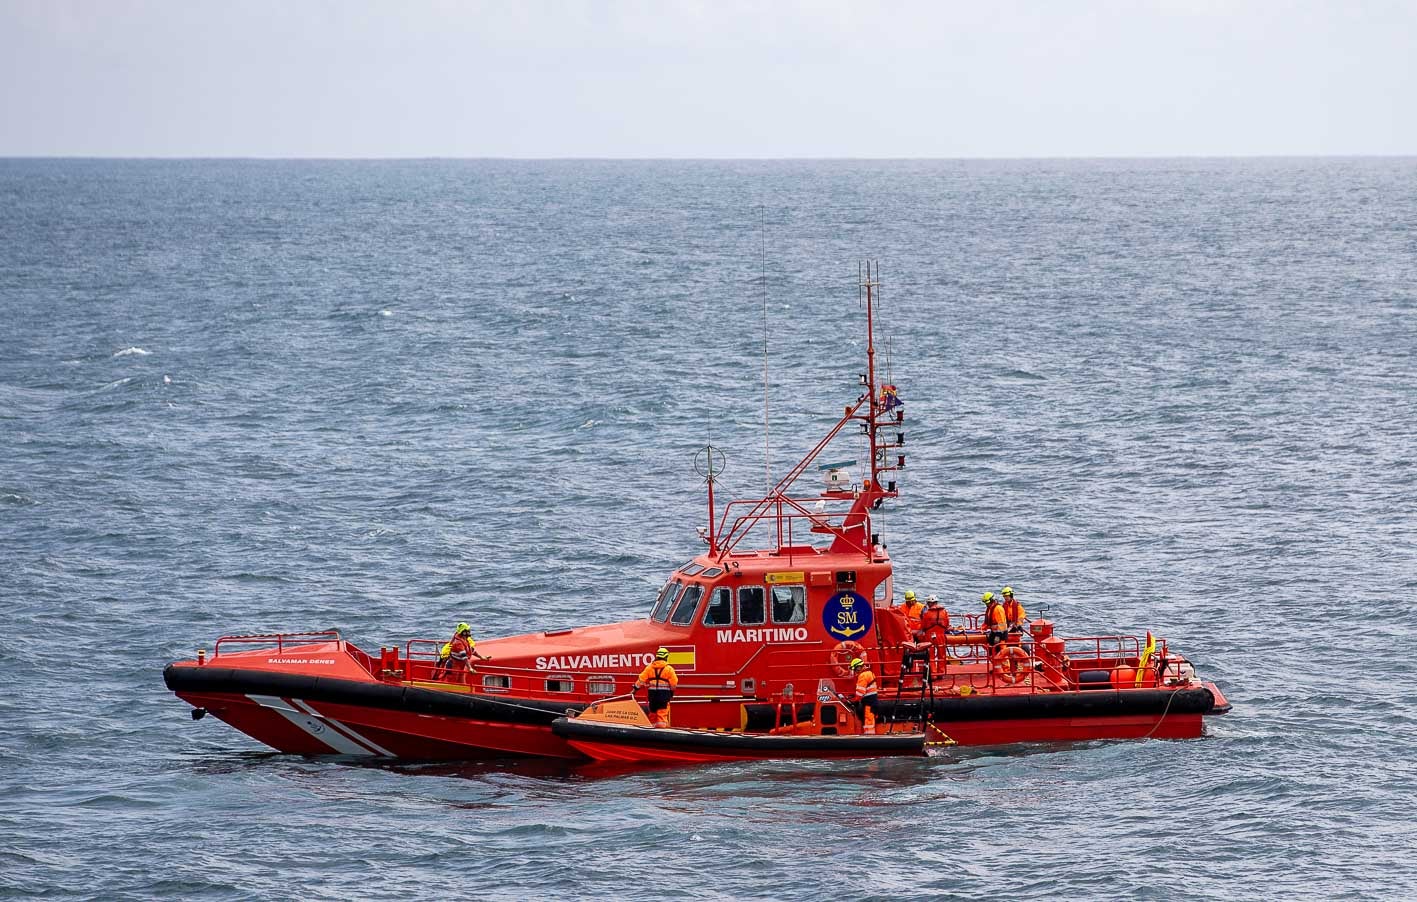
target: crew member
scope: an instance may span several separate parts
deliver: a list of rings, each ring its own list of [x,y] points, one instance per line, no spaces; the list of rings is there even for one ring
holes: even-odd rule
[[[477,652],[470,626],[464,622],[459,622],[455,628],[455,633],[451,640],[443,645],[440,652],[439,667],[446,671],[461,674],[471,669],[471,659],[490,660],[490,658]]]
[[[923,631],[916,631],[913,635],[913,639],[904,641],[901,645],[901,668],[899,684],[902,690],[925,689],[925,682],[931,679],[933,647]]]
[[[985,606],[984,627],[987,633],[987,641],[992,655],[1006,640],[1008,633],[1008,620],[1003,607],[993,592],[986,592],[980,597]]]
[[[921,617],[924,606],[919,602],[913,589],[907,589],[904,595],[904,602],[901,609],[906,619],[907,635],[912,635],[921,629]]]
[[[1011,586],[1004,586],[1001,592],[1004,599],[1003,604],[1004,613],[1008,624],[1008,632],[1021,635],[1025,630],[1026,612],[1022,604],[1015,599]]]
[[[888,413],[898,407],[902,406],[903,402],[899,399],[896,387],[888,384],[882,386],[880,394],[880,412],[883,414]]]
[[[944,649],[947,649],[947,636],[950,624],[949,612],[941,606],[937,595],[930,595],[927,599],[926,606],[921,616],[921,632],[917,635],[931,646],[935,665],[942,659],[947,659]]]
[[[855,699],[855,711],[861,722],[863,734],[874,734],[876,730],[877,698],[877,681],[875,675],[861,658],[854,658],[849,666],[856,678]]]
[[[921,631],[927,640],[936,645],[941,645],[945,643],[950,624],[949,612],[941,606],[936,595],[927,596],[926,606],[920,617]]]
[[[649,713],[652,725],[656,727],[668,727],[667,710],[679,680],[674,668],[668,663],[669,651],[661,646],[655,653],[655,660],[645,667],[634,685],[635,691],[648,686],[647,694]]]

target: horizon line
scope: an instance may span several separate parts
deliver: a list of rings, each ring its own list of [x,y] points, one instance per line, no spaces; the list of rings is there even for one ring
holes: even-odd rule
[[[111,161],[240,161],[263,162],[409,162],[432,161],[489,162],[946,162],[1148,160],[1232,160],[1369,159],[1417,159],[1415,153],[1333,153],[1313,154],[1291,153],[1217,154],[1136,154],[980,156],[529,156],[470,156],[436,155],[401,156],[355,155],[342,156],[320,155],[295,155],[291,156],[250,154],[216,155],[153,154],[136,155],[114,154],[0,154],[0,160]]]

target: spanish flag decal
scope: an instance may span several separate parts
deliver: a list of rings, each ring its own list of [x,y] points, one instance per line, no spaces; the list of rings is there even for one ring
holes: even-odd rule
[[[664,646],[669,652],[668,663],[678,671],[691,671],[695,669],[696,659],[696,646],[680,646],[668,645]]]

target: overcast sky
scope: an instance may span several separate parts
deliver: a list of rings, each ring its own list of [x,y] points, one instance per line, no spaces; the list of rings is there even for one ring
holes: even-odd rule
[[[0,155],[423,157],[972,157],[1379,154],[1417,154],[1417,2],[1232,0],[964,2],[666,0],[579,2],[301,0],[0,0]]]

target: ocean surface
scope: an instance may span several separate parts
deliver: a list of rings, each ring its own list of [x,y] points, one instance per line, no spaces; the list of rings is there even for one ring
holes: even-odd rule
[[[0,160],[0,834],[0,897],[169,898],[1170,899],[1417,898],[1417,692],[1413,687],[1417,581],[1417,159],[845,162],[177,161]],[[909,469],[884,524],[899,584],[975,612],[979,593],[1008,583],[1069,634],[1155,631],[1189,656],[1236,706],[1200,739],[972,748],[921,761],[753,763],[606,775],[547,763],[364,764],[276,755],[211,717],[198,723],[162,683],[161,668],[228,633],[338,628],[365,648],[446,634],[465,618],[480,638],[644,616],[665,574],[697,552],[705,505],[692,455],[709,440],[727,450],[726,492],[754,493],[812,446],[856,392],[864,354],[856,282],[860,259],[881,261],[889,375],[907,402]]]

